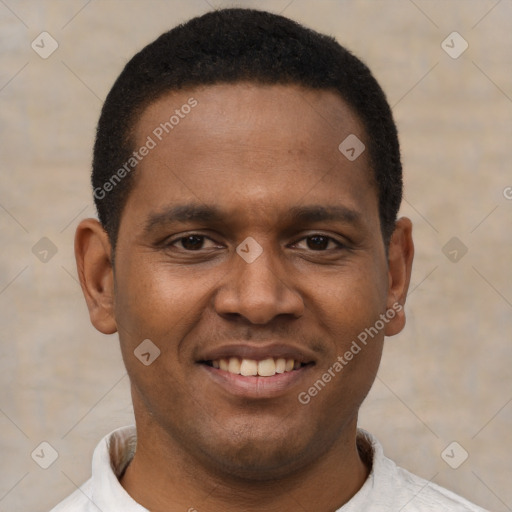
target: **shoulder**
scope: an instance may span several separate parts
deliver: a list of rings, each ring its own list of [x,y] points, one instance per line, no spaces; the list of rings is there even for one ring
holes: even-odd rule
[[[91,502],[92,486],[92,479],[90,479],[70,495],[63,501],[53,508],[50,512],[92,512],[93,508],[91,508],[92,500]],[[95,511],[97,510],[93,505]]]
[[[457,494],[430,481],[428,481],[400,467],[396,466],[396,483],[398,488],[403,488],[402,500],[406,502],[403,507],[403,512],[421,512],[433,510],[437,512],[486,512],[486,510],[474,504]]]
[[[371,452],[372,470],[363,490],[366,486],[365,499],[369,511],[378,504],[378,511],[425,512],[434,510],[438,512],[488,512],[453,492],[425,479],[411,473],[405,469],[398,466],[390,459],[385,456],[382,447],[376,438],[367,432],[360,429],[358,433],[358,444],[368,444]]]
[[[127,426],[115,430],[101,440],[94,451],[92,463],[92,477],[63,501],[49,512],[94,512],[111,510],[113,504],[119,505],[119,510],[146,510],[139,507],[124,490],[118,481],[118,477],[132,458],[136,444],[136,431],[134,426]]]

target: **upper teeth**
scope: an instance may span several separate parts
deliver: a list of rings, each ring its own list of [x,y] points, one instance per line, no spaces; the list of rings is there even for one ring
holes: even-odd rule
[[[270,358],[258,361],[250,359],[240,359],[236,357],[232,357],[212,361],[212,366],[228,372],[245,376],[272,376],[276,374],[291,371],[300,367],[301,363],[293,359],[277,358],[278,359]]]

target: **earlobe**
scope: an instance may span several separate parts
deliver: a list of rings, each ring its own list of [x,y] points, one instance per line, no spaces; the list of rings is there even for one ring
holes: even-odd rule
[[[75,255],[79,279],[89,311],[91,322],[97,330],[105,334],[114,334],[117,330],[114,313],[114,280],[111,253],[111,246],[107,234],[99,222],[94,219],[85,219],[78,225],[75,235]]]
[[[412,224],[409,218],[403,217],[396,222],[395,229],[389,243],[388,254],[388,279],[389,283],[388,290],[387,307],[389,311],[393,310],[396,313],[386,326],[385,331],[385,336],[392,336],[399,333],[405,327],[405,304],[411,276],[414,253],[414,246],[412,238]]]

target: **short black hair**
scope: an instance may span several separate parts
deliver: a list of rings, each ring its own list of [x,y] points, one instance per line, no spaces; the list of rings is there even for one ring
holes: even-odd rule
[[[103,106],[97,129],[93,158],[92,182],[99,219],[115,249],[122,212],[133,183],[134,173],[122,173],[123,180],[114,174],[130,159],[134,150],[134,137],[137,121],[146,107],[167,93],[197,86],[248,81],[261,84],[296,84],[307,88],[334,91],[357,113],[367,133],[367,147],[377,190],[381,230],[386,246],[393,231],[402,197],[402,170],[397,130],[385,94],[366,65],[331,37],[318,33],[282,16],[259,10],[235,8],[212,11],[188,21],[163,34],[136,54],[126,65],[111,89]]]

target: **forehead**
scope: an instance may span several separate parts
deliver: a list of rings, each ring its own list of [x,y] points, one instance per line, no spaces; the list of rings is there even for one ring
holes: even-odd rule
[[[152,135],[162,145],[187,142],[192,134],[200,151],[199,139],[203,139],[204,151],[208,151],[211,144],[218,140],[224,143],[231,141],[239,143],[245,135],[247,144],[256,143],[263,149],[281,145],[282,149],[324,149],[337,156],[339,143],[352,133],[362,138],[366,137],[364,128],[358,116],[336,91],[316,90],[295,85],[265,85],[248,82],[239,83],[211,85],[169,93],[152,102],[143,112],[134,129],[139,142],[143,144],[145,136]],[[243,150],[242,146],[238,145],[234,149]]]
[[[349,137],[355,137],[367,145],[364,127],[356,114],[335,92],[308,89],[293,85],[261,85],[250,83],[239,83],[209,86],[170,93],[149,104],[135,127],[135,149],[152,146],[136,167],[134,186],[124,211],[135,208],[139,211],[165,209],[170,204],[186,200],[206,204],[218,204],[233,215],[243,202],[244,214],[256,218],[271,217],[278,210],[284,211],[305,203],[340,205],[354,209],[360,202],[377,202],[367,150],[354,160],[350,160],[338,147]]]

